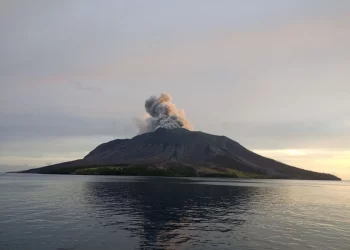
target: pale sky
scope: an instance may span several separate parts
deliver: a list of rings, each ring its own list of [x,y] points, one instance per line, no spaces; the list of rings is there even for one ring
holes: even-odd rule
[[[41,166],[82,157],[99,144],[117,138],[130,138],[138,132],[132,121],[134,117],[142,117],[145,113],[143,105],[146,98],[163,92],[171,94],[177,106],[184,109],[195,130],[221,135],[225,135],[260,154],[302,168],[335,174],[344,179],[350,179],[350,0],[312,0],[190,1],[159,1],[76,0],[64,1],[30,0],[26,1],[0,0],[0,172]]]

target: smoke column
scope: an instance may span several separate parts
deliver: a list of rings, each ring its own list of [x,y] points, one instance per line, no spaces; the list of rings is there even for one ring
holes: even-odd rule
[[[185,116],[184,110],[179,110],[173,102],[172,104],[172,99],[170,95],[162,93],[159,97],[155,96],[149,97],[145,102],[145,108],[148,115],[143,119],[135,119],[136,124],[140,130],[140,134],[154,131],[158,128],[164,128],[168,129],[181,128],[192,129],[191,125]]]

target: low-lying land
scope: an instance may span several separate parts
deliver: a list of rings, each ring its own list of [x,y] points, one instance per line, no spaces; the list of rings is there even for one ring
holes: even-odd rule
[[[177,177],[215,177],[238,178],[266,178],[265,176],[252,173],[245,172],[233,169],[216,168],[204,167],[195,168],[186,166],[176,166],[161,168],[162,167],[146,166],[135,166],[122,165],[118,166],[112,166],[90,167],[84,167],[58,168],[54,170],[38,172],[44,174],[63,174],[86,175],[113,175],[120,176],[118,175],[135,176],[154,176]]]

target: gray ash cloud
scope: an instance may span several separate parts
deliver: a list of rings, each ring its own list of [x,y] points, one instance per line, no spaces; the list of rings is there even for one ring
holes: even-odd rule
[[[178,109],[172,101],[172,97],[168,94],[163,93],[159,96],[152,96],[148,98],[145,102],[145,107],[147,114],[144,119],[135,119],[136,124],[138,127],[141,134],[154,131],[158,128],[172,129],[177,128],[185,128],[191,130],[192,126],[186,118],[185,113],[183,109]]]

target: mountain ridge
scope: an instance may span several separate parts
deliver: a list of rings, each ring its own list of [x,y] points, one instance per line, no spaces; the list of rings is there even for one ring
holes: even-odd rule
[[[249,150],[237,142],[225,136],[214,135],[198,131],[192,131],[182,128],[169,129],[159,128],[153,132],[146,133],[138,135],[130,139],[116,139],[99,145],[85,156],[84,158],[73,161],[27,170],[21,172],[28,173],[76,173],[76,169],[87,168],[92,168],[96,169],[108,166],[122,166],[123,171],[118,168],[117,174],[119,174],[128,168],[144,166],[142,167],[154,170],[165,171],[170,175],[169,169],[176,172],[176,167],[192,169],[189,173],[196,176],[206,176],[202,172],[209,171],[212,175],[225,176],[229,173],[233,173],[229,177],[234,177],[239,173],[246,173],[250,176],[265,178],[300,179],[335,180],[341,180],[337,177],[329,174],[315,172],[294,167],[257,154]]]

